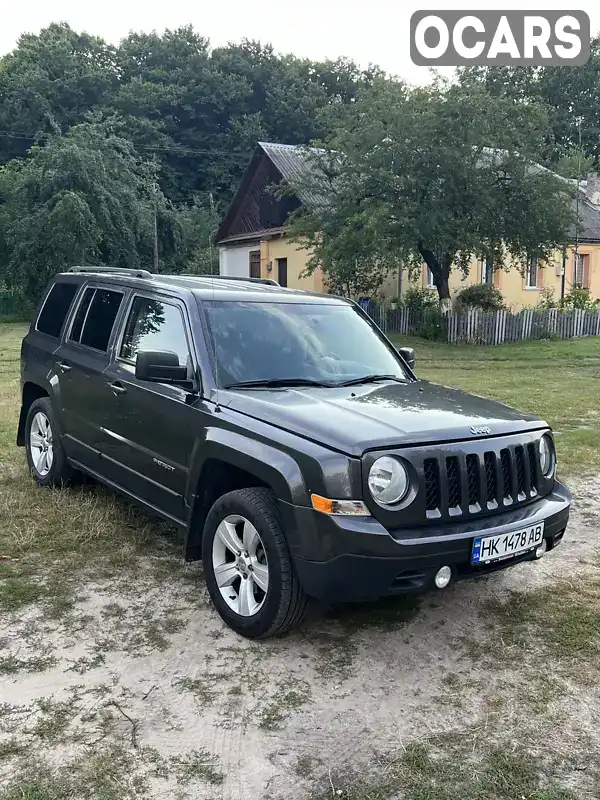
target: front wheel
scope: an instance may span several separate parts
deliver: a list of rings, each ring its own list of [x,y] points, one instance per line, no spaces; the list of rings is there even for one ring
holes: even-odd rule
[[[34,401],[28,411],[25,428],[25,443],[28,466],[36,482],[41,486],[60,486],[72,480],[75,474],[68,464],[64,450],[61,443],[51,401],[45,397]]]
[[[208,590],[212,600],[222,618],[233,630],[249,638],[263,638],[282,633],[300,621],[306,611],[307,599],[300,585],[292,563],[283,531],[279,509],[275,498],[270,490],[262,488],[249,488],[230,492],[218,499],[209,512],[204,529],[202,544],[203,567]]]

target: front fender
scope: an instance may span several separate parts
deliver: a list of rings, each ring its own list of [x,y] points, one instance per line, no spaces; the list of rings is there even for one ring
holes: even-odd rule
[[[296,505],[306,506],[310,504],[309,493],[305,484],[300,467],[293,457],[279,449],[234,431],[218,428],[207,429],[205,440],[197,443],[198,454],[192,460],[194,466],[190,469],[187,496],[191,499],[195,495],[202,469],[207,461],[213,459],[230,464],[252,474],[271,487],[279,500]]]

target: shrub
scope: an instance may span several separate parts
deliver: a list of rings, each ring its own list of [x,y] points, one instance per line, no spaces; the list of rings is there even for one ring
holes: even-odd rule
[[[561,307],[566,310],[574,309],[587,310],[594,310],[598,308],[600,304],[600,299],[591,300],[589,290],[581,288],[573,288],[563,299],[561,303]]]
[[[435,308],[430,307],[423,309],[421,318],[417,327],[417,335],[433,341],[446,340],[447,336],[447,316],[443,313],[439,307]]]
[[[486,311],[497,311],[504,308],[504,300],[500,291],[495,287],[489,284],[482,283],[469,285],[460,291],[457,296],[457,303],[462,308],[474,307]]]
[[[554,297],[554,289],[550,287],[544,287],[540,292],[540,298],[536,306],[537,309],[541,311],[547,311],[558,307],[558,303],[556,301]]]
[[[427,309],[439,309],[439,298],[437,292],[432,290],[413,285],[411,285],[402,296],[399,300],[402,307],[418,312]]]

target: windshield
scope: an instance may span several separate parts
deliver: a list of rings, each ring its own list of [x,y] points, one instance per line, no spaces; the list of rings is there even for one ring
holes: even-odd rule
[[[212,340],[217,352],[219,383],[221,387],[258,381],[304,381],[308,383],[337,384],[375,376],[388,376],[392,379],[409,380],[409,375],[394,352],[382,341],[371,326],[352,306],[328,304],[216,301],[204,303]]]

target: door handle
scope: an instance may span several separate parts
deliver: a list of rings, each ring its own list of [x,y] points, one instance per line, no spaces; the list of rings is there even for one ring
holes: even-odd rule
[[[112,391],[115,396],[123,395],[127,392],[127,388],[123,386],[119,381],[112,383],[111,382],[110,387]]]
[[[64,373],[71,371],[72,367],[68,363],[64,362],[58,362],[58,366],[61,372]]]

